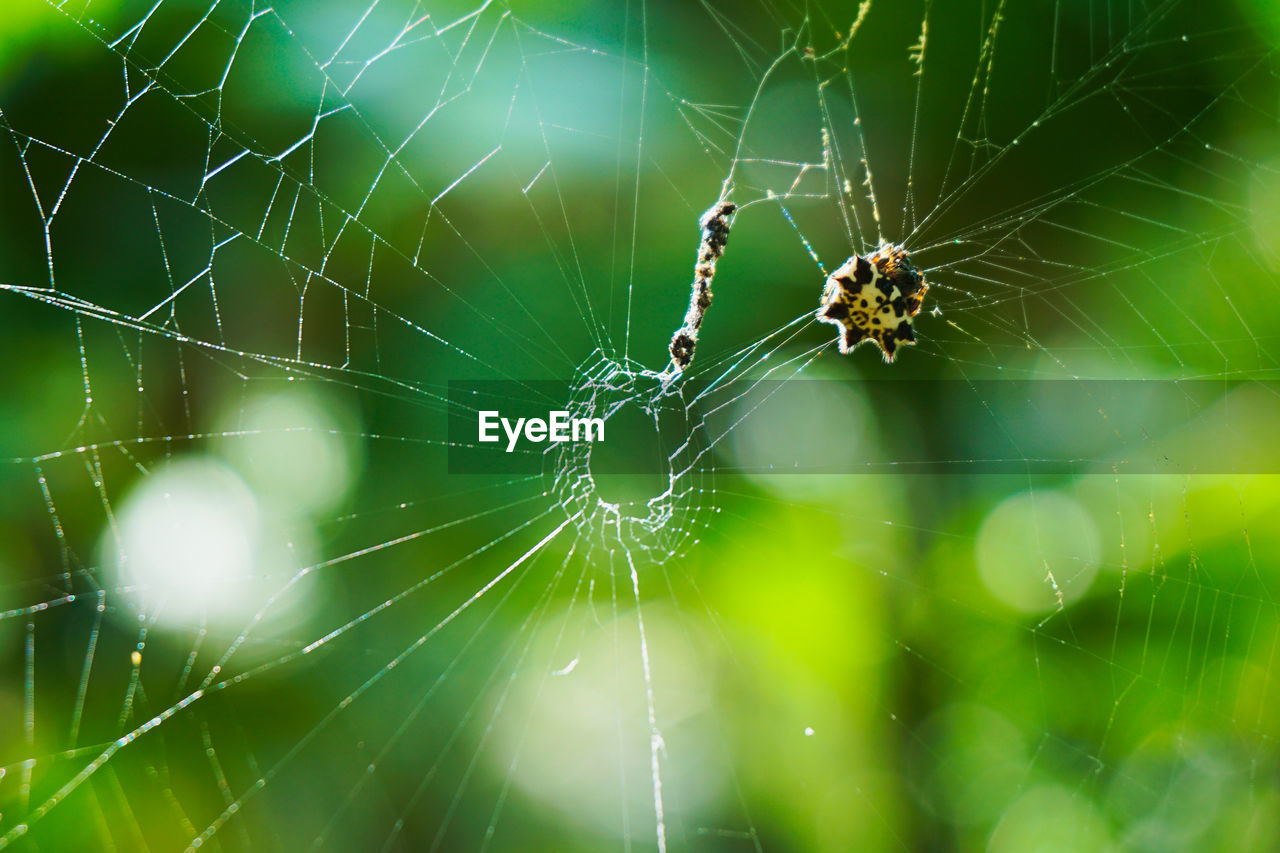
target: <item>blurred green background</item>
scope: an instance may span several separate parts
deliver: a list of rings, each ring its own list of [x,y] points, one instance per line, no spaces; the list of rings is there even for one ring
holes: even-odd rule
[[[733,474],[778,441],[848,460],[889,446],[906,461],[951,430],[998,434],[1004,427],[871,404],[856,380],[969,379],[1223,379],[1212,413],[1255,442],[1271,400],[1226,381],[1275,378],[1280,228],[1276,9],[1268,3],[790,2],[170,2],[8,0],[0,12],[0,581],[0,846],[37,850],[474,850],[1273,850],[1280,846],[1276,662],[1280,484],[1270,475],[1116,475],[1117,449],[1142,439],[1196,448],[1193,428],[1088,449],[1088,475],[1013,474]],[[727,188],[739,206],[693,373],[826,379],[803,410],[729,403],[706,437],[718,440],[669,499],[670,519],[644,526],[654,475],[577,482],[567,500],[559,474],[468,476],[448,473],[449,380],[552,380],[575,386],[601,364],[660,370],[687,300],[700,215]],[[826,272],[884,240],[903,243],[931,282],[914,347],[889,366],[866,348],[838,357],[827,326],[790,322],[815,308]],[[1063,414],[1063,436],[1109,421],[1105,409]],[[598,497],[639,498],[610,523]]]

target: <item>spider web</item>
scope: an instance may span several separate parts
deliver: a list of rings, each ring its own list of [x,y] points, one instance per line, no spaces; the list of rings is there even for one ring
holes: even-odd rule
[[[1228,422],[1245,431],[1263,405],[1226,382],[1273,377],[1277,256],[1276,65],[1264,19],[1192,3],[756,4],[571,4],[123,2],[7,7],[11,43],[0,50],[0,282],[7,360],[0,568],[0,845],[35,849],[810,848],[1175,848],[1231,836],[1243,848],[1276,846],[1273,655],[1280,633],[1271,585],[1276,483],[1266,475],[1117,475],[1112,446],[1085,448],[1096,474],[1048,478],[1021,452],[993,454],[1022,474],[816,476],[749,473],[769,447],[791,442],[823,458],[881,444],[906,458],[936,425],[869,402],[852,378],[977,380],[1222,379]],[[449,475],[456,381],[510,383],[549,407],[655,425],[652,476],[606,477],[580,444],[541,454],[540,474]],[[887,241],[903,245],[931,284],[914,346],[889,367],[864,348],[843,360],[813,313],[826,273]],[[666,370],[666,344],[686,302],[699,213],[721,197],[738,205],[695,361],[684,377]],[[805,407],[771,405],[771,388],[809,389]],[[1016,448],[1018,437],[998,422],[953,427],[996,433]]]

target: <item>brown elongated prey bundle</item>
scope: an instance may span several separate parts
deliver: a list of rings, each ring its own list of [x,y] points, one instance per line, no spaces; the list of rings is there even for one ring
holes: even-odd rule
[[[723,255],[730,229],[729,219],[736,210],[735,203],[721,200],[706,211],[700,219],[701,235],[691,292],[690,302],[681,327],[674,333],[669,346],[673,367],[678,372],[685,371],[692,361],[699,331],[713,296],[711,288],[717,262]]]

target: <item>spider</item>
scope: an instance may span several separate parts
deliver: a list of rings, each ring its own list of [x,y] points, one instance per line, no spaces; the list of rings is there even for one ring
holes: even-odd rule
[[[900,246],[884,243],[868,257],[853,255],[828,277],[816,317],[819,321],[842,327],[836,338],[840,353],[847,354],[865,340],[875,341],[887,362],[892,363],[899,346],[916,343],[912,322],[920,310],[928,285]]]
[[[816,316],[819,321],[839,326],[844,330],[836,336],[840,354],[847,354],[863,341],[870,339],[880,348],[886,362],[892,362],[899,346],[915,343],[912,321],[920,310],[928,285],[900,246],[884,243],[868,257],[852,256],[828,277]],[[722,198],[700,218],[701,236],[688,308],[682,325],[673,335],[669,345],[671,362],[666,375],[673,377],[685,371],[692,362],[700,328],[712,300],[711,286],[717,262],[723,256],[737,205]]]

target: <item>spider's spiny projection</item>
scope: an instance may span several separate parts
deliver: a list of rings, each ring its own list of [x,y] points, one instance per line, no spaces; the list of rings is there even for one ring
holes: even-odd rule
[[[816,316],[819,321],[842,327],[837,339],[840,353],[847,354],[864,340],[873,340],[883,353],[886,362],[892,362],[899,346],[916,343],[912,321],[920,310],[928,285],[902,248],[891,244],[884,244],[868,257],[854,255],[828,277]]]

